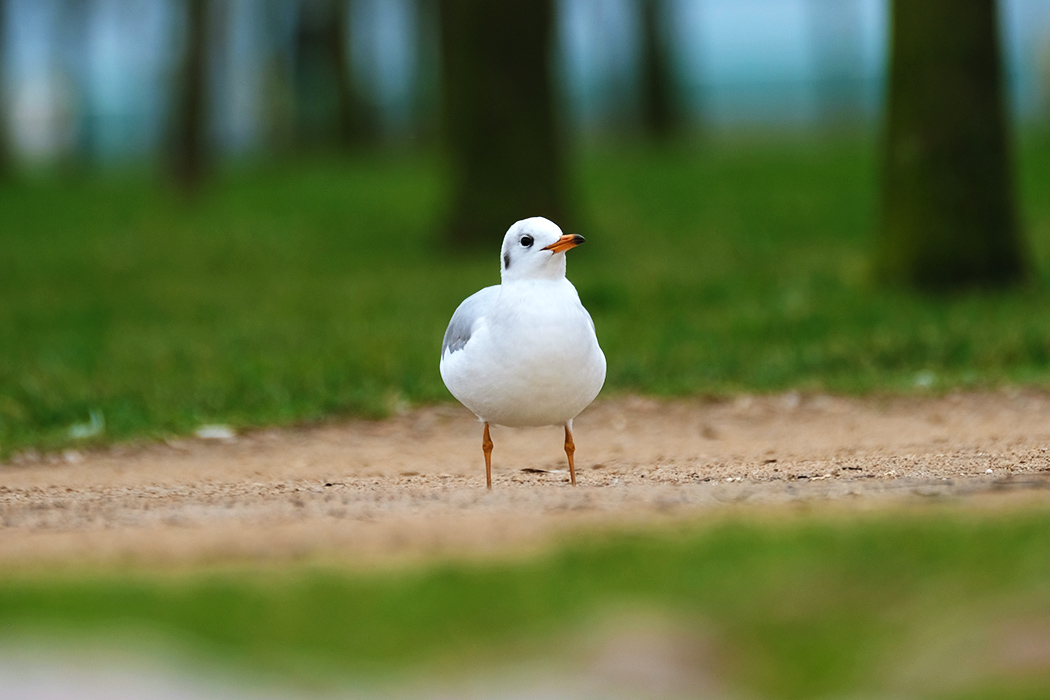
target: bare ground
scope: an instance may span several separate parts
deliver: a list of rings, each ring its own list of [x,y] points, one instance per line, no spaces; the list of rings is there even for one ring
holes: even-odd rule
[[[569,486],[560,428],[517,430],[494,428],[494,490],[485,490],[479,426],[466,410],[452,405],[415,409],[391,420],[252,432],[229,439],[190,439],[47,456],[24,454],[0,466],[0,567],[81,564],[169,564],[314,558],[369,562],[464,553],[500,553],[531,546],[580,527],[623,526],[701,518],[725,512],[824,507],[871,508],[904,503],[973,503],[1032,501],[1050,504],[1050,393],[1031,391],[1004,391],[930,398],[855,399],[791,394],[720,401],[623,398],[598,402],[576,420],[578,488]]]

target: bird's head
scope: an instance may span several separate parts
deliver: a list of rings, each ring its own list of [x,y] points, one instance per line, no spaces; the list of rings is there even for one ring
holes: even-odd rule
[[[501,274],[503,281],[511,281],[531,279],[556,279],[564,276],[566,268],[565,252],[584,242],[583,236],[563,234],[558,226],[544,217],[533,217],[516,222],[511,226],[504,238],[501,254]]]

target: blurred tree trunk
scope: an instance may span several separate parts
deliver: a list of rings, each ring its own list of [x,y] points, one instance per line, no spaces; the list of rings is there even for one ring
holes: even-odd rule
[[[864,49],[862,39],[864,24],[864,9],[860,0],[809,0],[806,5],[809,36],[816,72],[815,88],[818,116],[822,127],[840,131],[855,131],[864,120]]]
[[[1022,280],[1027,270],[1015,202],[1010,144],[1004,98],[996,3],[992,0],[895,0],[893,4],[892,42],[885,155],[883,218],[878,261],[883,278],[921,288],[945,289],[1008,284]]]
[[[486,0],[441,0],[443,125],[452,171],[451,207],[445,227],[446,239],[454,245],[467,245],[482,241],[499,241],[513,221],[536,215],[546,216],[570,230],[568,183],[563,146],[557,122],[551,60],[555,33],[554,0],[503,3]]]
[[[375,132],[351,70],[348,29],[349,0],[304,0],[300,4],[294,44],[295,86],[295,116],[297,137],[301,145],[321,147],[335,143],[343,147],[359,146],[375,139]]]
[[[667,0],[639,0],[641,25],[641,121],[644,134],[652,140],[666,141],[673,136],[681,127],[669,43],[666,28]]]
[[[60,164],[67,174],[76,173],[85,165],[100,159],[94,106],[90,101],[89,86],[93,57],[89,49],[88,28],[98,11],[98,0],[62,0],[58,7],[58,34],[56,42],[60,47],[60,68],[64,82],[68,85],[69,97],[68,114],[72,128],[73,141],[63,152]]]
[[[185,192],[197,191],[205,178],[210,162],[210,146],[208,138],[208,93],[209,83],[208,74],[210,63],[209,36],[211,4],[210,0],[185,0],[184,5],[186,12],[186,38],[174,108],[173,148],[172,159],[174,180]]]
[[[266,116],[265,125],[265,145],[273,154],[288,155],[294,150],[295,130],[294,82],[293,78],[294,66],[291,53],[291,33],[297,14],[297,9],[288,5],[287,0],[265,0],[256,6],[262,14],[263,36],[265,55],[263,67],[263,84],[262,109]]]
[[[436,139],[440,116],[440,49],[439,8],[433,0],[414,0],[415,19],[414,46],[415,51],[413,100],[412,105],[412,124],[413,140],[416,145],[424,144],[429,145]]]
[[[6,71],[4,59],[6,52],[5,38],[8,3],[4,0],[0,0],[0,181],[10,176],[12,168],[7,114],[9,107],[6,88],[8,82],[4,79]]]

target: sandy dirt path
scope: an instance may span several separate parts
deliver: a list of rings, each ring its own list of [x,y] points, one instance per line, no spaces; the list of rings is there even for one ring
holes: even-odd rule
[[[569,487],[560,429],[494,429],[494,490],[485,490],[479,426],[466,410],[452,405],[418,408],[390,420],[251,432],[228,439],[183,439],[148,445],[125,445],[102,451],[43,456],[23,454],[0,466],[0,566],[133,563],[154,564],[328,558],[360,562],[454,554],[499,552],[538,544],[573,529],[701,518],[728,510],[845,504],[850,508],[880,507],[886,503],[994,499],[1007,492],[1050,504],[1050,394],[1032,391],[1007,391],[931,398],[854,399],[790,394],[716,401],[627,398],[600,401],[576,420],[579,487]]]

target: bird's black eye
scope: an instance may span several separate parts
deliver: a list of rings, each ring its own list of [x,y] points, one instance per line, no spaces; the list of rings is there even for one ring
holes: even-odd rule
[[[522,246],[527,248],[532,246],[534,241],[533,237],[529,236],[530,235],[521,236],[520,243]]]

